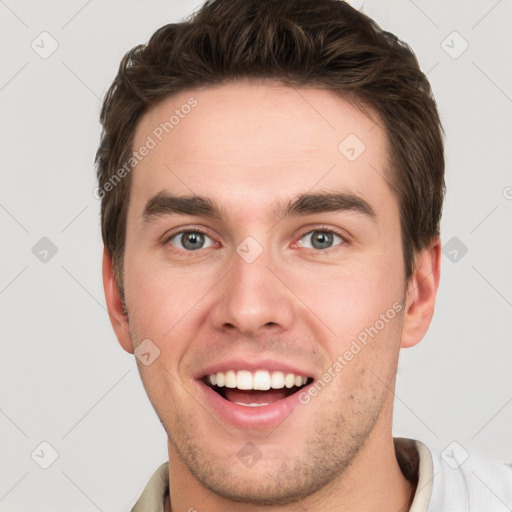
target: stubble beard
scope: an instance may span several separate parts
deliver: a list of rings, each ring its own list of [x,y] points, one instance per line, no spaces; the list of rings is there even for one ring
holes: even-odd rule
[[[236,456],[221,458],[209,448],[207,439],[193,433],[201,431],[194,426],[194,420],[179,414],[174,418],[172,429],[165,426],[167,422],[161,421],[167,433],[170,444],[179,455],[189,472],[202,486],[216,494],[232,501],[262,506],[291,504],[315,494],[333,484],[335,480],[341,479],[369,438],[384,406],[386,394],[383,394],[377,403],[372,403],[373,409],[363,414],[348,413],[346,417],[340,412],[334,415],[322,411],[316,414],[315,426],[304,443],[301,453],[293,456],[285,455],[279,459],[265,460],[265,455],[251,468],[246,470]],[[291,429],[286,438],[293,438],[292,427],[282,426]],[[283,455],[288,452],[283,447]]]

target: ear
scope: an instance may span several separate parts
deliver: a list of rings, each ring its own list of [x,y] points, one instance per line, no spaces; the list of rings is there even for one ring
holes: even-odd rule
[[[408,283],[405,307],[404,321],[402,335],[401,348],[405,348],[413,346],[420,342],[425,335],[430,325],[433,316],[437,291],[439,286],[441,258],[441,242],[438,236],[428,247],[416,255],[413,273]]]
[[[134,349],[132,344],[129,325],[127,316],[124,312],[123,305],[118,287],[114,277],[112,258],[104,247],[103,256],[103,263],[102,267],[103,275],[103,283],[107,307],[111,323],[117,338],[123,349],[129,353],[133,353]]]

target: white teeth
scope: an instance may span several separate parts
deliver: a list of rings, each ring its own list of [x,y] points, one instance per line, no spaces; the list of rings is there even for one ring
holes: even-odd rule
[[[284,377],[284,373],[280,371],[277,371],[272,373],[271,381],[271,385],[272,389],[280,389],[284,387],[285,383]]]
[[[259,370],[253,373],[247,370],[241,370],[237,371],[231,370],[224,372],[219,372],[207,376],[210,384],[220,387],[237,388],[241,390],[263,390],[289,388],[295,386],[299,387],[307,383],[307,377],[290,373],[285,374],[281,371],[277,371],[269,372],[265,370]],[[241,404],[252,406],[263,405],[261,404]]]
[[[291,388],[294,386],[295,382],[295,375],[290,373],[286,375],[285,380],[285,385],[287,388]]]
[[[232,370],[230,370],[225,373],[225,386],[229,388],[236,388],[237,386],[237,377],[236,373]]]
[[[235,402],[236,404],[249,407],[259,407],[269,405],[269,403],[247,403]]]
[[[254,376],[253,389],[258,390],[266,390],[270,389],[271,385],[271,378],[269,372],[265,371],[256,371]]]
[[[243,390],[248,390],[253,389],[253,378],[251,372],[244,370],[242,370],[237,372],[236,382],[237,384],[236,388]]]

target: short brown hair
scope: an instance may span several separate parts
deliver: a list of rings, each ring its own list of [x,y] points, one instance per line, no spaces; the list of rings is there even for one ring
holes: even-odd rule
[[[385,130],[389,143],[389,182],[397,197],[399,205],[406,279],[412,275],[415,253],[425,248],[438,235],[445,189],[443,131],[430,85],[411,49],[392,34],[384,31],[367,16],[340,0],[210,0],[184,22],[165,25],[156,31],[147,44],[135,46],[122,59],[119,70],[105,97],[100,118],[103,130],[96,160],[101,203],[102,236],[107,252],[112,256],[116,279],[122,293],[123,258],[125,245],[127,207],[130,193],[130,173],[110,187],[104,188],[130,159],[137,122],[148,109],[169,96],[188,89],[213,86],[240,80],[269,79],[290,87],[310,87],[330,90],[346,98],[355,98],[376,113]]]

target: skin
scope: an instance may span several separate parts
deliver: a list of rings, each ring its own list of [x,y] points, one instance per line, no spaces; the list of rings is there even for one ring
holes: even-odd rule
[[[105,252],[103,270],[106,298],[111,321],[121,346],[130,353],[147,337],[160,349],[160,356],[147,367],[138,362],[144,387],[169,437],[170,492],[173,511],[287,511],[306,510],[339,511],[408,510],[414,489],[398,469],[392,438],[392,407],[399,349],[417,344],[426,333],[432,317],[439,280],[440,244],[438,238],[416,257],[413,277],[406,283],[397,200],[385,178],[389,176],[387,138],[379,124],[351,104],[328,91],[305,88],[300,90],[264,82],[247,82],[179,93],[152,108],[138,121],[133,148],[139,148],[155,128],[193,95],[199,104],[133,170],[127,224],[124,276],[126,318],[113,274],[111,257]],[[286,361],[319,378],[350,346],[352,340],[398,302],[404,307],[308,404],[297,407],[276,429],[242,429],[223,423],[199,393],[193,376],[197,369],[227,357],[268,357]],[[277,220],[269,216],[274,205],[303,193],[334,191],[353,193],[370,204],[376,215],[375,219],[354,211],[328,212]],[[145,223],[142,214],[147,201],[163,190],[178,195],[204,195],[216,200],[225,210],[225,219],[184,215],[166,215]],[[178,238],[167,239],[183,228],[205,230],[210,246],[188,253]],[[356,134],[367,149],[352,163],[337,148],[348,134]],[[253,263],[246,263],[235,250],[247,236],[252,236],[264,250]],[[332,246],[322,252],[312,246],[310,231],[336,230],[344,239],[334,237]],[[250,441],[263,455],[250,469],[241,463],[236,453]]]

